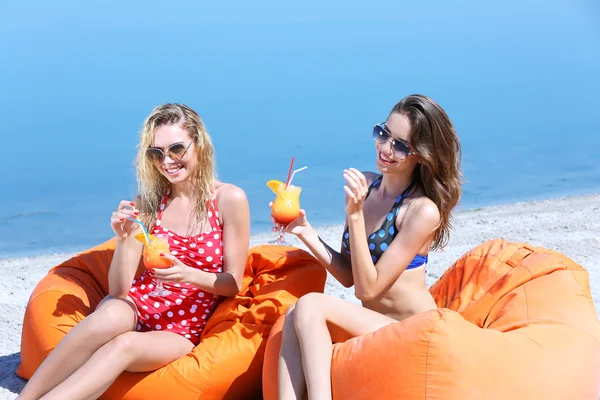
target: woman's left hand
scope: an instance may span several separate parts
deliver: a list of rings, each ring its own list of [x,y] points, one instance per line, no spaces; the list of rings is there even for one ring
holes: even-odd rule
[[[172,266],[170,268],[162,269],[154,269],[153,272],[154,277],[164,282],[185,283],[191,283],[191,276],[194,269],[188,266],[183,263],[178,259],[172,255],[167,253],[161,253],[161,257],[168,259],[172,262]]]
[[[368,185],[365,176],[359,171],[354,168],[350,168],[349,170],[344,170],[344,178],[346,181],[346,185],[344,189],[346,193],[346,205],[345,210],[347,215],[351,217],[362,212],[364,204],[364,201],[368,191]]]

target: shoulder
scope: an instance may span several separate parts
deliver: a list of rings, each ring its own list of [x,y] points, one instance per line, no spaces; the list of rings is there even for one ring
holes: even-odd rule
[[[250,229],[250,213],[248,201],[244,190],[234,185],[225,183],[219,183],[216,187],[216,195],[217,207],[219,211],[219,218],[223,227],[224,231],[231,232],[228,234],[243,238],[246,234],[249,235]]]
[[[375,172],[369,171],[362,171],[360,172],[364,175],[368,185],[370,186],[380,175],[380,174]]]
[[[435,203],[427,197],[423,196],[413,200],[408,206],[403,222],[410,226],[419,226],[420,229],[424,229],[431,232],[438,228],[441,218],[439,209]]]
[[[247,197],[243,189],[239,187],[232,184],[226,183],[218,183],[215,188],[216,194],[216,198],[218,205],[219,209],[223,212],[227,210],[234,210],[240,208],[248,207],[248,202]]]

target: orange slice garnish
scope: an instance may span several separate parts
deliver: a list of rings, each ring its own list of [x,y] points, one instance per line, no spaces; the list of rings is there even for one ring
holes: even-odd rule
[[[146,238],[146,237],[143,232],[135,235],[134,236],[135,239],[142,243],[146,245],[148,245]],[[151,234],[149,234],[150,239],[151,241],[155,240],[155,237]]]
[[[277,180],[271,180],[267,182],[267,186],[276,194],[277,194],[285,190],[285,183],[281,181]]]

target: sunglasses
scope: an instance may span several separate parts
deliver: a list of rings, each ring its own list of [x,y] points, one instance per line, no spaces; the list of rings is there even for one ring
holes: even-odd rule
[[[158,166],[163,164],[167,154],[173,161],[181,161],[186,154],[189,148],[193,142],[190,142],[187,146],[181,143],[176,143],[172,145],[166,150],[166,154],[162,149],[155,147],[151,147],[146,150],[146,155],[151,162],[155,165]]]
[[[405,160],[408,156],[418,154],[415,152],[411,152],[409,145],[402,141],[397,139],[394,139],[386,128],[384,123],[376,124],[373,130],[373,139],[377,144],[382,145],[386,143],[391,141],[391,147],[394,158],[401,160]]]

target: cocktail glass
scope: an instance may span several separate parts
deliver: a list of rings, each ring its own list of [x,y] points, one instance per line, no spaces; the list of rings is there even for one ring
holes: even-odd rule
[[[277,238],[268,243],[289,246],[291,245],[285,240],[284,232],[287,225],[295,220],[300,214],[300,204],[299,199],[302,188],[298,186],[290,185],[286,188],[284,183],[280,181],[269,181],[267,184],[276,195],[276,197],[271,207],[272,212],[271,215],[276,223],[280,225],[280,230]]]
[[[134,237],[145,245],[142,254],[144,266],[149,270],[156,269],[163,269],[170,268],[172,265],[171,261],[159,255],[162,253],[166,254],[170,253],[167,235],[155,235],[157,234],[150,235],[150,240],[149,244],[143,234],[139,234]],[[162,281],[156,279],[156,286],[154,290],[147,295],[152,296],[165,296],[171,294],[172,292],[164,288]]]

